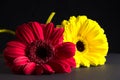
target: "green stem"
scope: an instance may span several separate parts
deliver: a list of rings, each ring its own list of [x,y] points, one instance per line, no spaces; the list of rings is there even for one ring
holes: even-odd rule
[[[11,30],[7,29],[0,29],[0,33],[9,33],[15,35],[15,32]]]
[[[50,23],[52,19],[55,14],[55,12],[52,12],[48,18],[46,22],[46,24]]]

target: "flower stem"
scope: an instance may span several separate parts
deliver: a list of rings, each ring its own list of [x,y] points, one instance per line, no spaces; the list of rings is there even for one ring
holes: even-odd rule
[[[15,32],[11,30],[7,29],[0,29],[0,33],[9,33],[15,35]]]
[[[52,12],[48,18],[46,22],[46,24],[50,23],[52,19],[55,14],[55,12]]]

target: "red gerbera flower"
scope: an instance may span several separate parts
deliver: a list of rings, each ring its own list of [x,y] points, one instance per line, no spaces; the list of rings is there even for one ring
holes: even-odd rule
[[[16,30],[16,39],[13,41],[8,42],[5,49],[4,50],[4,54],[5,60],[7,64],[12,70],[12,71],[16,73],[27,74],[43,74],[59,73],[70,72],[72,67],[76,67],[74,66],[76,65],[73,57],[75,53],[75,46],[73,43],[67,42],[63,42],[63,35],[64,29],[62,28],[54,28],[54,27],[53,23],[45,24],[41,24],[37,22],[27,22],[29,23],[25,23],[19,26],[18,27]]]

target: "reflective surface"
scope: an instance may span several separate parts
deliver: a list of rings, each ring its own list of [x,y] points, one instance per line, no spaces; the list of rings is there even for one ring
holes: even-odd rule
[[[115,54],[115,53],[113,54],[108,54],[107,58],[106,56],[107,60],[107,61],[105,65],[103,66],[94,67],[86,68],[80,67],[82,68],[77,69],[73,69],[71,73],[58,74],[46,75],[23,75],[13,74],[10,70],[5,64],[3,58],[4,57],[0,57],[0,80],[120,80],[120,73],[119,75],[120,69],[119,70],[120,66],[120,54]]]

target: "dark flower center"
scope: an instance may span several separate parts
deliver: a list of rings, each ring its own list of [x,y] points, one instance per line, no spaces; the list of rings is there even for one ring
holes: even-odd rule
[[[82,41],[78,41],[76,44],[77,50],[81,52],[85,50],[85,47],[83,42]]]
[[[38,64],[40,64],[48,62],[54,55],[54,47],[49,43],[44,41],[38,40],[40,41],[35,41],[33,42],[27,47],[26,52],[27,55],[30,60]]]

